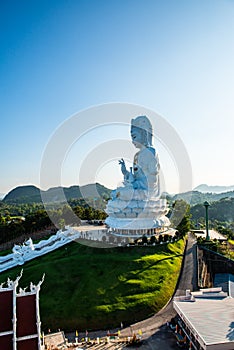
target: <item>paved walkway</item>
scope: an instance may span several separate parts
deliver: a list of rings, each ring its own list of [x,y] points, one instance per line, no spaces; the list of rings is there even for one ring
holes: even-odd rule
[[[197,277],[197,247],[196,240],[191,233],[190,235],[189,233],[188,238],[187,245],[183,264],[181,273],[181,277],[179,281],[175,295],[177,296],[184,295],[186,289],[190,289],[192,291],[197,290],[198,286]]]
[[[143,321],[133,324],[129,327],[124,328],[121,332],[121,336],[131,336],[135,332],[142,330],[142,335],[143,343],[141,346],[141,350],[167,350],[178,349],[176,342],[175,337],[170,328],[166,326],[166,323],[170,321],[176,314],[173,308],[172,298],[167,305],[155,315]],[[190,289],[192,291],[197,289],[197,281],[196,258],[196,239],[190,234],[189,234],[184,256],[183,264],[179,280],[175,294],[177,296],[184,295],[186,289]],[[121,349],[126,346],[122,344],[100,344],[98,348],[111,350],[114,349]],[[89,334],[91,339],[98,336],[102,336],[103,333],[94,332]],[[96,349],[97,345],[89,346],[89,349]],[[138,348],[131,347],[133,350]]]

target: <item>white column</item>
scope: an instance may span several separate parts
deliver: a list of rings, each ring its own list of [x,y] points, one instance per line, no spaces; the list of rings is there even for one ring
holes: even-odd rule
[[[22,276],[23,270],[21,270],[20,277],[19,275],[13,283],[13,317],[12,321],[13,325],[13,350],[17,350],[17,338],[16,334],[17,324],[16,307],[16,301],[17,289],[18,283],[20,279]]]
[[[34,286],[34,287],[36,291],[36,321],[38,337],[38,350],[42,350],[41,341],[41,327],[40,314],[39,297],[40,287],[44,280],[45,274],[44,274],[42,278],[42,279],[37,286]]]

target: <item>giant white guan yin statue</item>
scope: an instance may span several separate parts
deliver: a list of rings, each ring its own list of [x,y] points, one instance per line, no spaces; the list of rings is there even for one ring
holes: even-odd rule
[[[131,136],[133,145],[139,150],[134,157],[132,166],[128,171],[123,158],[119,162],[123,176],[123,185],[112,191],[112,197],[108,202],[106,209],[108,216],[106,220],[107,225],[115,230],[138,230],[140,235],[142,230],[148,230],[158,228],[165,228],[170,226],[170,221],[166,215],[168,211],[167,203],[165,198],[161,198],[160,188],[159,171],[160,167],[157,153],[155,149],[152,145],[153,132],[150,120],[145,116],[139,116],[131,120]]]

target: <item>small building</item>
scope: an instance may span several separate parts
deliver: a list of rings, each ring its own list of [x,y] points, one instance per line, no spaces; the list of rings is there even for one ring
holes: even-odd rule
[[[173,301],[173,306],[177,313],[179,321],[178,320],[177,330],[187,344],[188,342],[190,349],[201,350],[230,350],[234,349],[234,299],[229,296],[226,292],[223,292],[221,287],[213,288],[205,289],[195,292],[186,291],[186,295],[181,297],[175,297]]]

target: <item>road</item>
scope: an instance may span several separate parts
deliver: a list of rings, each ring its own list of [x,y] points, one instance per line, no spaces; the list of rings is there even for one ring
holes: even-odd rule
[[[192,291],[197,289],[197,280],[196,247],[196,239],[190,233],[188,236],[187,245],[185,249],[184,258],[181,273],[177,287],[174,295],[167,305],[155,315],[143,321],[136,323],[125,329],[125,332],[128,333],[135,330],[136,331],[140,329],[142,330],[144,338],[151,336],[163,325],[170,321],[176,314],[173,308],[173,304],[172,300],[174,296],[186,295],[185,294],[186,289],[190,289]]]
[[[187,245],[185,253],[184,260],[181,273],[181,277],[179,281],[175,295],[177,296],[184,295],[186,289],[190,289],[192,291],[197,290],[198,286],[197,277],[197,249],[196,240],[191,233],[190,235],[189,233],[188,238]]]

